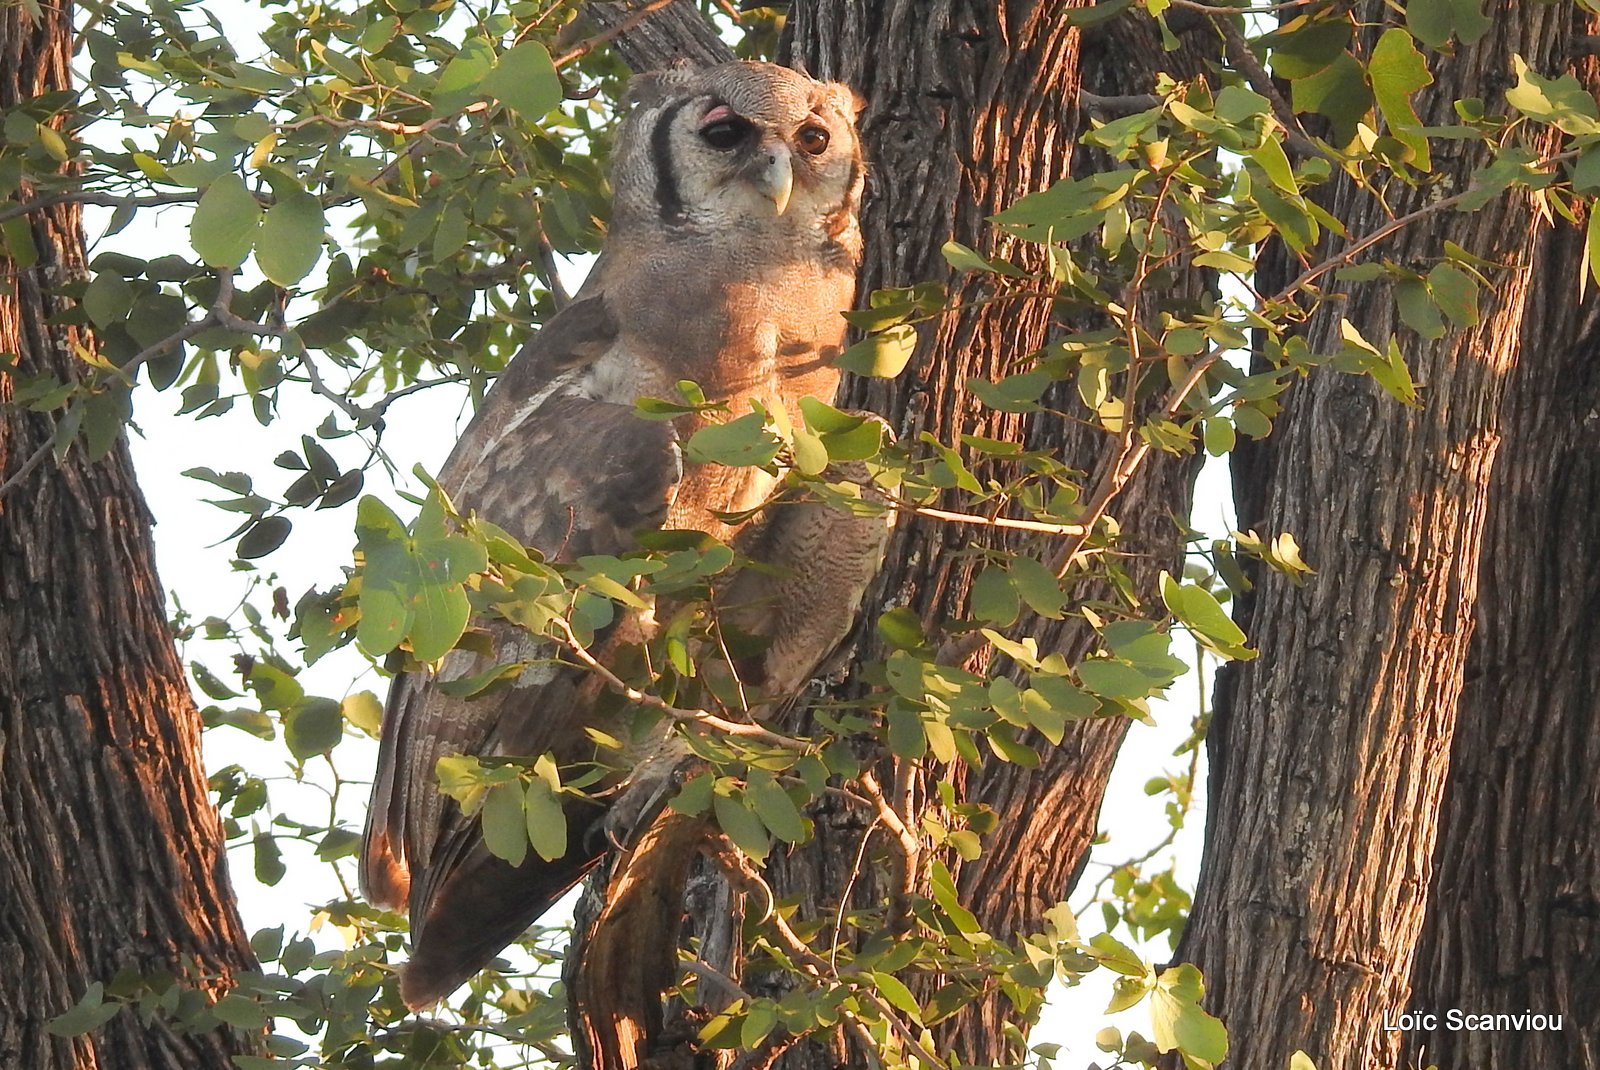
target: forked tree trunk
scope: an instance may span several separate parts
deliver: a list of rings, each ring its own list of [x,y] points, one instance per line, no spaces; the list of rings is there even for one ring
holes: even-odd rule
[[[204,974],[223,979],[252,962],[226,872],[220,823],[208,796],[200,755],[200,721],[173,646],[151,553],[150,520],[121,442],[100,463],[87,463],[77,447],[59,469],[50,459],[23,476],[20,469],[53,434],[52,418],[0,405],[0,484],[10,484],[0,502],[0,964],[0,1065],[31,1070],[200,1070],[228,1068],[241,1040],[225,1034],[181,1035],[159,1017],[149,1026],[125,1010],[91,1036],[68,1040],[47,1034],[47,1022],[72,1007],[88,986],[125,972],[184,975],[190,961]],[[38,261],[30,266],[0,255],[0,353],[18,358],[14,373],[0,372],[0,403],[11,397],[18,379],[47,375],[71,381],[84,367],[73,346],[94,344],[82,329],[52,322],[71,307],[58,290],[86,272],[77,207],[60,205],[29,217]],[[29,5],[0,5],[0,111],[69,85],[70,5]]]
[[[1502,411],[1502,442],[1491,485],[1480,570],[1476,627],[1469,652],[1436,851],[1430,907],[1412,975],[1412,1011],[1437,1015],[1436,1027],[1405,1036],[1407,1056],[1422,1066],[1600,1068],[1600,778],[1600,734],[1595,730],[1600,691],[1600,402],[1600,300],[1578,301],[1578,280],[1586,269],[1583,233],[1563,225],[1541,245],[1536,285],[1520,328],[1523,350]],[[1514,1028],[1487,1031],[1452,1029],[1450,1009],[1475,1014],[1560,1014],[1562,1031]]]
[[[1380,393],[1370,381],[1324,372],[1293,388],[1263,461],[1245,473],[1240,508],[1263,511],[1265,533],[1293,532],[1317,574],[1299,588],[1277,574],[1262,574],[1248,629],[1262,656],[1244,667],[1212,724],[1209,825],[1195,909],[1181,953],[1206,972],[1210,1008],[1228,1023],[1234,1065],[1280,1069],[1298,1047],[1324,1068],[1396,1066],[1400,1038],[1382,1025],[1406,1005],[1415,947],[1427,907],[1430,865],[1475,607],[1484,522],[1500,431],[1496,415],[1506,378],[1515,367],[1541,226],[1521,196],[1469,214],[1448,214],[1388,241],[1370,255],[1409,265],[1429,265],[1449,239],[1501,267],[1481,301],[1482,324],[1433,344],[1401,331],[1402,346],[1423,393],[1420,409],[1408,409]],[[1425,125],[1452,122],[1452,101],[1506,80],[1514,52],[1539,71],[1558,65],[1570,29],[1566,7],[1495,4],[1493,33],[1452,57],[1432,57],[1435,80],[1415,101]],[[1314,352],[1336,352],[1342,314],[1379,346],[1399,327],[1387,285],[1360,285],[1344,308],[1319,312],[1307,331]],[[1371,197],[1340,181],[1327,204],[1354,236],[1370,232],[1388,218]],[[1480,158],[1439,153],[1434,166],[1458,190]],[[1369,45],[1390,13],[1370,2],[1357,9]],[[1390,201],[1397,216],[1423,203],[1418,193]]]

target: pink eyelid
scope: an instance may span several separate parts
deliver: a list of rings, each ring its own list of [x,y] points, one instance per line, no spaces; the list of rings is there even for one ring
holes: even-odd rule
[[[702,128],[715,122],[731,118],[739,118],[729,105],[721,104],[713,108],[702,117]]]

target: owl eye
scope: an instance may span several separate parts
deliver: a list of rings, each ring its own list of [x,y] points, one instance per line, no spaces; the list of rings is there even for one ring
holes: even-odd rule
[[[699,132],[702,139],[714,149],[725,151],[736,148],[747,140],[753,128],[749,122],[737,117],[732,116],[716,120],[702,127]]]
[[[797,136],[797,143],[803,151],[813,156],[820,155],[827,149],[830,139],[828,131],[821,127],[812,125],[801,128]]]

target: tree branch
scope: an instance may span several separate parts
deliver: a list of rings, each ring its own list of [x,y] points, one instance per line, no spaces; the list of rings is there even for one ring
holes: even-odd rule
[[[584,16],[600,29],[596,39],[611,41],[620,57],[636,74],[664,68],[686,60],[692,64],[706,66],[730,61],[736,58],[732,50],[694,6],[682,0],[592,0],[584,6]]]
[[[126,196],[80,188],[62,191],[0,209],[0,223],[63,203],[74,203],[105,207],[152,207],[180,203],[193,203],[199,200],[200,194],[196,191],[164,193],[141,196],[130,195]]]
[[[693,727],[748,739],[790,751],[805,754],[815,750],[815,744],[776,733],[758,724],[732,721],[705,710],[674,707],[657,696],[643,692],[629,685],[596,659],[584,644],[579,641],[570,624],[564,618],[556,617],[552,623],[564,634],[566,647],[584,665],[599,676],[614,690],[634,702],[655,710],[680,723]]]

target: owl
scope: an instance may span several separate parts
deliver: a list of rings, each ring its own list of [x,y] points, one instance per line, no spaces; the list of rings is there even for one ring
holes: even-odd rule
[[[864,589],[880,562],[888,526],[882,517],[856,517],[813,503],[761,510],[742,522],[730,520],[767,502],[780,478],[763,470],[693,462],[680,447],[714,416],[696,412],[666,423],[640,419],[634,404],[639,397],[673,397],[678,381],[691,380],[737,416],[755,402],[799,420],[799,398],[832,399],[861,249],[857,212],[865,171],[854,121],[861,105],[852,90],[770,64],[741,62],[700,69],[675,69],[634,78],[612,165],[613,214],[606,245],[583,289],[513,358],[453,451],[439,477],[455,501],[558,561],[625,553],[650,528],[708,532],[769,567],[740,571],[729,585],[739,630],[761,639],[738,664],[742,679],[769,697],[795,693],[847,633]],[[395,679],[383,719],[379,758],[361,856],[361,884],[372,903],[410,912],[414,951],[402,974],[402,996],[414,1008],[434,1003],[476,973],[601,859],[613,838],[605,802],[569,801],[567,852],[551,863],[532,855],[517,867],[487,852],[478,822],[437,789],[436,762],[447,755],[553,756],[563,768],[611,763],[617,780],[640,781],[677,762],[669,730],[637,740],[629,722],[643,719],[591,672],[555,656],[550,643],[504,623],[481,622],[495,653],[453,651],[431,672],[406,672]],[[526,663],[511,685],[472,700],[453,697],[441,686],[498,664]],[[647,640],[656,626],[647,612],[615,622],[612,634]],[[593,730],[611,739],[634,739],[627,754],[600,754]]]

